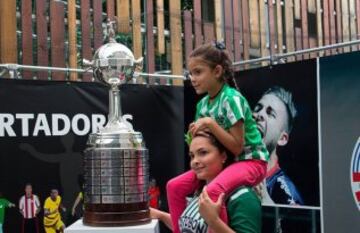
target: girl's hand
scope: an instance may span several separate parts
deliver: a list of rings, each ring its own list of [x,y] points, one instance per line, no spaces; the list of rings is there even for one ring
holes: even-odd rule
[[[199,198],[199,209],[200,215],[204,218],[206,222],[210,225],[220,218],[219,217],[219,216],[224,197],[224,193],[221,194],[216,202],[213,202],[208,195],[206,188],[205,186]]]
[[[203,117],[205,118],[200,118],[195,122],[191,123],[189,126],[189,132],[193,135],[197,133],[199,131],[210,131],[212,123],[213,125],[214,120],[210,117]]]

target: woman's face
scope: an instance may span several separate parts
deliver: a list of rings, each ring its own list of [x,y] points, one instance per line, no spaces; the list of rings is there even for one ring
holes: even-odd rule
[[[224,164],[226,160],[226,156],[225,152],[221,153],[218,148],[211,144],[210,140],[208,138],[201,136],[197,136],[192,139],[189,150],[190,160],[191,158],[190,164],[191,168],[195,173],[199,180],[204,180],[209,182],[217,176],[222,170]]]

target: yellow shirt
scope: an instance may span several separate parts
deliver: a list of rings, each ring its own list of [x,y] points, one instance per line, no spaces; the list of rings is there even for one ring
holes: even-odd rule
[[[56,224],[61,218],[59,210],[61,201],[61,197],[59,196],[58,195],[55,201],[53,201],[50,196],[46,200],[44,205],[44,209],[48,209],[51,212],[55,212],[47,216],[44,216],[44,225],[47,226],[52,226]]]

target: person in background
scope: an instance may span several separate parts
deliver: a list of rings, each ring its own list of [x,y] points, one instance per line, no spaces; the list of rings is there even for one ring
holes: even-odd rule
[[[65,226],[61,218],[60,210],[64,211],[65,213],[66,209],[62,204],[61,201],[61,197],[57,189],[53,188],[51,191],[50,196],[45,200],[44,209],[44,226],[46,233],[50,233],[63,232],[65,228]]]
[[[149,190],[148,192],[149,196],[149,206],[156,209],[159,209],[160,199],[159,201],[160,194],[160,190],[156,183],[156,181],[153,177],[150,181]]]
[[[11,203],[10,201],[3,197],[1,190],[0,193],[0,233],[3,233],[3,228],[5,217],[6,208],[11,208],[15,207],[15,204]]]
[[[22,196],[19,201],[19,209],[21,214],[23,218],[22,229],[21,233],[39,233],[38,219],[37,217],[40,211],[41,207],[40,202],[38,196],[33,194],[32,184],[28,183],[25,186],[25,195]]]

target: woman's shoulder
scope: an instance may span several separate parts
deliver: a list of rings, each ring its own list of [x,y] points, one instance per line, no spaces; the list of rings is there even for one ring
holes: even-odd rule
[[[240,187],[232,193],[227,203],[227,209],[229,218],[230,226],[233,230],[239,233],[261,233],[261,201],[251,187]]]
[[[251,208],[256,209],[261,212],[261,201],[257,194],[255,192],[251,187],[240,187],[234,191],[229,197],[226,202],[227,208],[230,210],[245,212],[249,212],[247,207]]]
[[[251,187],[243,186],[242,186],[238,188],[233,192],[232,192],[228,199],[228,204],[229,204],[234,201],[237,201],[250,198],[260,202],[260,200],[254,191]]]

